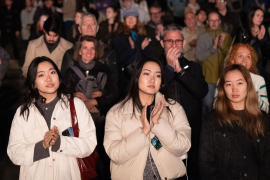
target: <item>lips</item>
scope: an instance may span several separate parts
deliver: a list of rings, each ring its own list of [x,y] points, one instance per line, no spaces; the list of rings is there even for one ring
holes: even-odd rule
[[[147,87],[154,89],[155,89],[155,86],[153,85],[151,85]]]
[[[241,95],[232,95],[233,98],[237,98]]]
[[[54,87],[54,84],[49,84],[45,87],[50,88]]]

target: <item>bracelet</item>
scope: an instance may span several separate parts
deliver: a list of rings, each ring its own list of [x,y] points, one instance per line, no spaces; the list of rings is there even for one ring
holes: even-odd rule
[[[182,69],[178,74],[177,72],[177,76],[181,76],[185,71],[185,69]]]

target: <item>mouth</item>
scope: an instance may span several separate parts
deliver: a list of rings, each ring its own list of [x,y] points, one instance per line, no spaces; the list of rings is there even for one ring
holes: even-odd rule
[[[155,89],[155,86],[154,85],[150,85],[147,87],[154,89]]]
[[[45,87],[50,88],[54,87],[54,84],[49,84]]]
[[[232,95],[233,98],[237,98],[241,95]]]

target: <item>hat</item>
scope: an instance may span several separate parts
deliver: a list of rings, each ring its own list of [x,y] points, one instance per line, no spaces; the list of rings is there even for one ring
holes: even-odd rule
[[[138,10],[134,8],[128,8],[123,12],[123,16],[124,18],[129,16],[133,16],[138,17],[139,15]]]

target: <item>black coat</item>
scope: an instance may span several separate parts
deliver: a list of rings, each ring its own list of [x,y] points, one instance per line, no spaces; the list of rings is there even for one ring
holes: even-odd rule
[[[18,11],[12,6],[11,9],[8,10],[6,7],[0,8],[0,24],[1,38],[11,38],[9,37],[4,37],[7,36],[9,34],[11,34],[15,36],[15,32],[18,31],[22,30],[21,29],[20,15]]]
[[[199,163],[201,179],[204,180],[270,180],[270,139],[269,118],[266,113],[262,111],[266,128],[265,133],[265,137],[261,137],[254,139],[247,135],[245,131],[235,123],[232,123],[233,127],[221,125],[219,124],[215,110],[212,110],[202,124],[201,140],[199,154]]]

